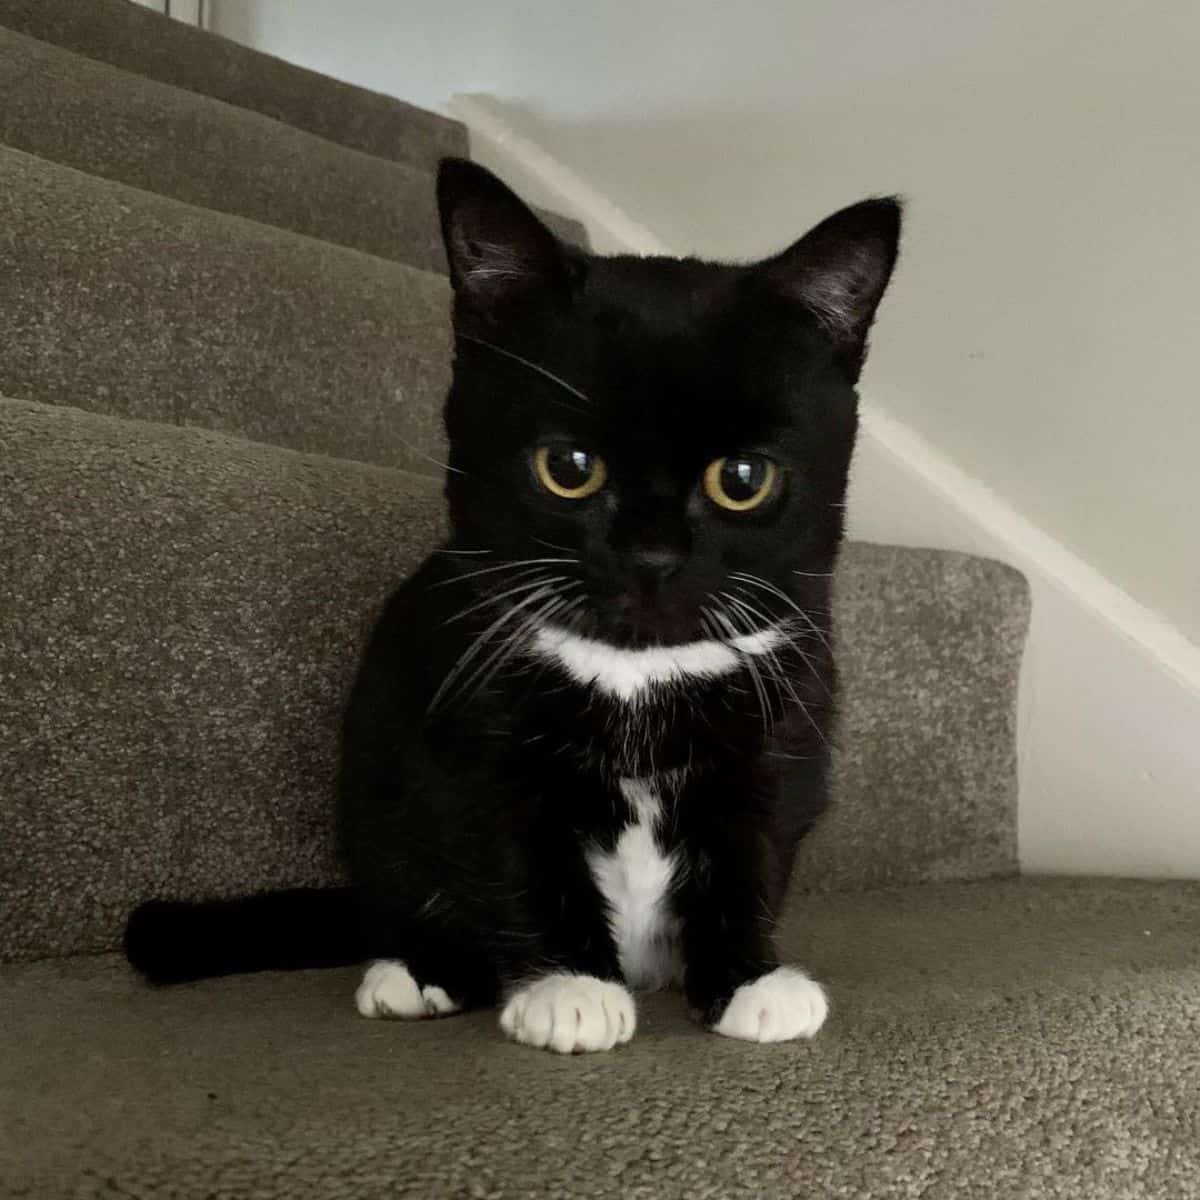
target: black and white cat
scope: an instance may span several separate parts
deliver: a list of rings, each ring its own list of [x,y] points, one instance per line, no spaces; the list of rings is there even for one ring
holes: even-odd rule
[[[370,959],[355,1001],[363,1016],[417,1018],[499,1004],[501,1028],[516,1041],[564,1052],[609,1049],[635,1033],[634,990],[679,984],[707,1027],[733,1037],[767,1042],[815,1035],[828,1011],[823,989],[796,967],[780,964],[771,939],[799,841],[824,810],[835,675],[830,646],[830,580],[843,530],[843,502],[857,422],[855,389],[871,323],[895,262],[901,213],[894,199],[870,200],[836,213],[780,254],[756,265],[592,256],[561,244],[511,191],[478,165],[446,160],[437,185],[455,303],[456,360],[445,416],[451,450],[446,486],[453,534],[390,599],[370,639],[344,720],[339,825],[354,889],[331,893],[293,892],[216,905],[149,904],[136,912],[126,935],[130,960],[154,980]]]

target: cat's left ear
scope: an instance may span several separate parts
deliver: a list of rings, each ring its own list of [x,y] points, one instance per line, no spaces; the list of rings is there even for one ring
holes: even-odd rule
[[[902,207],[898,198],[871,199],[843,209],[820,223],[783,252],[760,266],[774,289],[797,301],[816,316],[834,345],[836,355],[853,382],[857,381],[867,351],[867,335],[895,265],[899,243]]]
[[[440,163],[437,184],[439,210],[452,287],[458,299],[484,315],[493,315],[499,308],[543,288],[563,283],[567,274],[566,258],[558,241],[532,211],[512,190],[486,169],[465,159],[447,158]]]

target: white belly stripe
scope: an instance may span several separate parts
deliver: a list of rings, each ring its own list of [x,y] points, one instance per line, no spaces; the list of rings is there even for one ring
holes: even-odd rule
[[[597,887],[609,906],[609,922],[622,970],[630,986],[653,990],[680,981],[679,923],[666,902],[677,869],[674,857],[661,852],[653,832],[661,811],[661,797],[652,780],[621,779],[619,786],[635,817],[624,829],[611,852],[592,849],[586,857]]]

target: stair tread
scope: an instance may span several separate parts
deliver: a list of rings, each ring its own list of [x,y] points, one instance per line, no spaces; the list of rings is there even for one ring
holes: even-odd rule
[[[0,142],[90,173],[201,206],[240,215],[434,271],[445,272],[432,175],[426,169],[407,166],[331,142],[246,109],[136,75],[0,28]]]
[[[124,0],[0,0],[0,25],[135,73],[252,110],[328,139],[383,158],[430,169],[446,154],[466,155],[468,134],[460,122],[393,98],[328,77],[160,15]]]
[[[744,1198],[797,1196],[887,1199],[929,1197],[1123,1200],[1195,1196],[1200,1171],[1200,1109],[1197,1105],[1200,884],[1023,879],[821,897],[792,907],[780,948],[830,987],[833,1015],[812,1043],[755,1047],[715,1037],[689,1022],[681,996],[665,993],[639,998],[638,1033],[614,1054],[562,1061],[504,1042],[492,1011],[414,1023],[363,1022],[351,1010],[358,969],[238,977],[173,989],[147,989],[116,957],[49,962],[0,969],[0,1009],[9,1015],[10,1053],[0,1058],[0,1094],[13,1097],[0,1128],[0,1170],[20,1194],[49,1195],[102,1178],[116,1191],[154,1195],[168,1179],[179,1195],[246,1194],[279,1199],[377,1194],[457,1195]]]
[[[88,175],[16,150],[0,148],[0,185],[6,196],[5,220],[0,226],[0,391],[52,403],[97,406],[115,414],[211,427],[292,448],[430,470],[429,455],[442,459],[441,407],[450,378],[449,284],[440,275]]]

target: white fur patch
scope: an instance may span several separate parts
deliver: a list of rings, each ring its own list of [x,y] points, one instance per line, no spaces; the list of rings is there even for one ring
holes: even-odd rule
[[[674,856],[663,854],[653,832],[661,811],[661,798],[650,782],[623,778],[619,786],[635,817],[620,834],[611,853],[592,848],[586,856],[596,886],[607,903],[610,927],[624,976],[633,988],[659,989],[681,981],[682,970],[679,920],[669,910],[666,899],[677,869]]]
[[[773,628],[732,638],[728,642],[709,639],[679,645],[624,649],[547,624],[536,631],[532,647],[536,654],[562,667],[573,680],[584,685],[594,685],[602,692],[624,701],[632,701],[652,685],[673,683],[686,678],[709,678],[727,674],[738,668],[744,656],[767,654],[783,643],[783,634]]]
[[[828,1001],[823,988],[797,968],[781,966],[736,990],[714,1030],[723,1036],[758,1042],[775,1042],[812,1037],[819,1031],[828,1014]]]
[[[556,973],[544,977],[522,987],[509,998],[500,1015],[500,1026],[508,1036],[521,1043],[562,1053],[572,1053],[607,1050],[630,1039],[636,1029],[636,1010],[632,996],[622,985],[587,975]]]
[[[360,1015],[370,1018],[417,1019],[456,1012],[460,1008],[442,988],[435,985],[419,986],[403,962],[396,960],[377,960],[368,967],[356,992],[355,1002]]]

